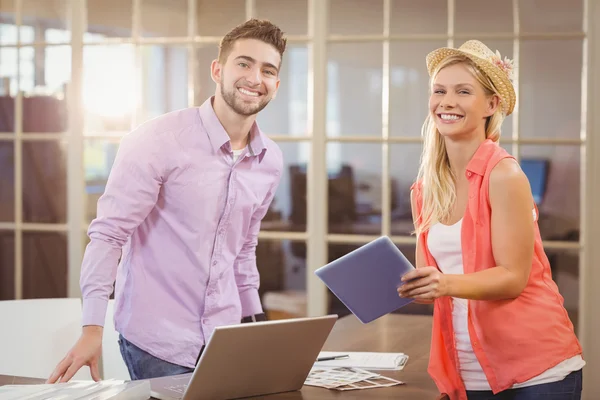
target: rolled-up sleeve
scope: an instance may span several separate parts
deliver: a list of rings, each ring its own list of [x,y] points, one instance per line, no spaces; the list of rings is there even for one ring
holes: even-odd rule
[[[119,260],[124,246],[136,228],[140,225],[155,206],[162,185],[165,163],[159,140],[159,135],[153,132],[145,132],[140,129],[125,136],[122,140],[104,192],[98,201],[97,216],[89,226],[88,233],[90,240],[85,252],[81,269],[80,283],[83,301],[83,316],[82,325],[95,325],[104,326],[105,317],[108,300],[113,290]]]

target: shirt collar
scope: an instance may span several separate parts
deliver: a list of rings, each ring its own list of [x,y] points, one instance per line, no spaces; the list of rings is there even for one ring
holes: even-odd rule
[[[471,159],[467,165],[467,171],[483,176],[485,173],[488,163],[498,144],[490,139],[487,139],[483,142],[482,142]]]
[[[213,95],[203,103],[199,108],[199,113],[204,127],[207,133],[213,149],[216,152],[223,147],[223,145],[230,143],[230,138],[215,113],[212,104],[214,97]],[[254,156],[258,155],[262,161],[266,148],[263,138],[263,134],[255,120],[250,130],[250,140],[248,148],[251,155]],[[229,144],[229,151],[231,149]]]

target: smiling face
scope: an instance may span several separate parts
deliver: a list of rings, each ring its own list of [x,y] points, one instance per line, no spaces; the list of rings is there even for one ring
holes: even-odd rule
[[[275,95],[279,86],[279,69],[281,62],[281,57],[278,51],[271,45],[257,39],[240,39],[235,42],[223,64],[217,60],[213,61],[212,68],[212,76],[217,86],[217,96],[219,93],[227,105],[237,114],[247,116],[256,114],[266,107],[266,106]]]
[[[463,61],[448,66],[441,69],[434,79],[429,104],[430,113],[435,122],[437,128],[441,135],[448,138],[454,138],[471,137],[481,135],[485,136],[486,122],[487,118],[494,114],[498,106],[499,100],[498,96],[488,93]]]

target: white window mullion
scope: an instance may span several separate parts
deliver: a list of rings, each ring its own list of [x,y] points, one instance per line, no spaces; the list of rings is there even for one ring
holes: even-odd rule
[[[309,93],[308,98],[309,128],[312,137],[311,156],[308,164],[307,183],[307,230],[308,234],[306,279],[307,293],[307,312],[309,316],[316,316],[326,314],[328,304],[326,287],[313,272],[327,262],[327,236],[328,190],[326,154],[327,78],[327,28],[329,1],[325,0],[308,0],[309,35],[311,39],[309,47]]]
[[[21,91],[21,85],[20,38],[22,18],[22,0],[16,0],[15,4],[16,10],[15,23],[17,27],[16,83],[16,95],[14,113],[14,127],[15,131],[14,152],[14,170],[15,174],[14,187],[15,236],[14,245],[15,243],[14,253],[14,287],[15,299],[23,299],[23,239],[22,235],[23,197],[23,153],[22,148],[23,126],[22,122],[23,110],[23,99]]]
[[[585,0],[584,5],[584,30],[587,34],[583,53],[584,63],[582,82],[582,126],[585,130],[582,134],[585,144],[582,150],[582,160],[583,166],[581,175],[582,201],[581,226],[583,249],[580,253],[580,264],[579,285],[580,289],[579,310],[579,336],[583,349],[583,353],[587,363],[586,370],[592,372],[590,377],[594,375],[594,371],[600,370],[600,342],[597,338],[600,327],[600,314],[597,309],[600,302],[600,292],[597,287],[600,282],[600,247],[596,244],[600,236],[600,210],[598,206],[600,194],[600,117],[597,111],[600,104],[600,75],[594,72],[600,70],[600,27],[596,21],[600,21],[600,2],[593,0]],[[583,379],[583,399],[596,399],[600,390],[600,379]]]
[[[256,16],[256,7],[255,0],[246,0],[245,3],[245,9],[246,19],[248,20]]]
[[[84,248],[84,236],[80,228],[85,218],[85,182],[83,152],[83,132],[84,128],[83,105],[81,90],[83,83],[83,37],[86,27],[87,1],[72,0],[70,9],[71,31],[71,47],[72,51],[71,64],[71,83],[68,87],[69,132],[67,162],[67,206],[68,254],[68,272],[67,297],[80,297],[80,289],[79,280]]]
[[[382,212],[381,216],[382,222],[381,228],[382,234],[387,236],[391,235],[391,205],[390,152],[389,136],[390,128],[390,51],[390,42],[389,38],[390,34],[391,14],[391,0],[384,0],[383,7],[383,31],[385,39],[382,44],[383,48],[382,73],[382,137],[383,141],[381,150],[382,154],[382,205],[381,203]]]
[[[514,35],[513,44],[513,61],[514,65],[513,72],[513,85],[518,100],[520,94],[519,88],[520,78],[520,49],[521,39],[519,38],[520,32],[520,17],[519,0],[513,0],[513,31]],[[518,141],[520,137],[520,112],[519,101],[517,101],[514,107],[513,113],[512,128],[513,128],[512,137],[513,142],[512,147],[512,154],[520,163],[520,146]]]

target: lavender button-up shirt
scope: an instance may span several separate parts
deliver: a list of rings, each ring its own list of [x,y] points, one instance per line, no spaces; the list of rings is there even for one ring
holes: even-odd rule
[[[250,143],[237,160],[233,161],[229,137],[215,114],[210,98],[200,107],[173,112],[147,122],[123,138],[104,193],[98,201],[97,218],[91,223],[88,233],[91,240],[86,250],[81,271],[81,285],[83,300],[83,325],[104,325],[107,303],[115,282],[115,327],[122,335],[140,348],[161,359],[188,367],[194,367],[201,347],[208,339],[216,326],[239,323],[242,317],[262,312],[258,291],[259,281],[255,255],[260,222],[266,213],[280,180],[283,166],[282,153],[278,146],[261,132],[255,123],[250,131]]]

